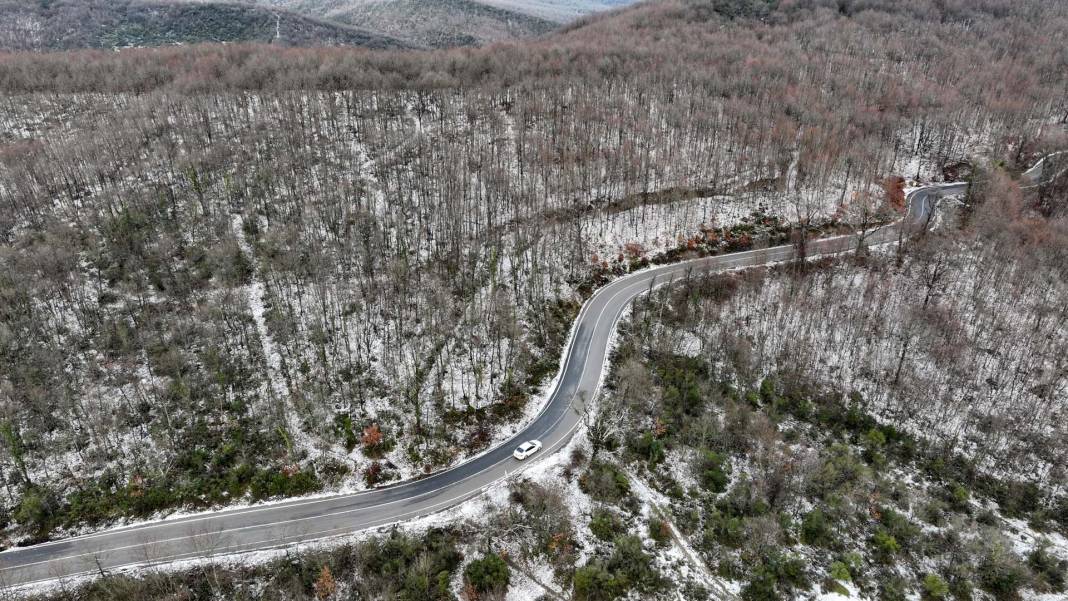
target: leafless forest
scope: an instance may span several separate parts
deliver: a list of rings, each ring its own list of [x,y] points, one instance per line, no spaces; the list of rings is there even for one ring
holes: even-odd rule
[[[965,203],[945,202],[939,226],[902,247],[732,274],[691,276],[638,302],[615,357],[611,384],[590,430],[592,448],[604,447],[584,474],[590,496],[604,503],[591,513],[590,529],[596,534],[600,519],[628,520],[633,513],[599,474],[625,466],[653,484],[671,506],[671,520],[696,552],[725,579],[743,581],[742,600],[796,598],[815,586],[854,598],[996,599],[1061,598],[1065,591],[1068,518],[1065,413],[1065,254],[1068,250],[1064,164],[1058,181],[1041,187],[1023,186],[1001,167],[974,175]],[[585,577],[619,573],[603,551],[575,573],[576,591]]]
[[[983,203],[961,223],[914,243],[904,257],[880,255],[815,269],[801,277],[772,277],[762,274],[727,278],[715,285],[721,295],[691,296],[696,305],[676,307],[692,327],[685,331],[707,348],[715,364],[734,374],[738,381],[754,387],[765,374],[781,372],[795,378],[816,380],[863,393],[865,409],[890,422],[931,437],[948,449],[967,452],[981,469],[1018,475],[1062,491],[1068,454],[1064,401],[1068,392],[1065,346],[1066,252],[1068,248],[1062,186],[1057,211],[1047,218],[1032,214],[1033,192],[1021,192],[1015,183],[999,173],[968,199],[973,204],[981,194]]]
[[[657,2],[585,22],[541,41],[426,53],[236,45],[66,54],[0,54],[0,474],[6,542],[43,538],[116,519],[343,487],[359,488],[438,469],[482,450],[530,413],[552,377],[578,305],[595,284],[705,236],[717,250],[759,244],[752,223],[827,224],[853,203],[880,194],[889,177],[939,181],[965,166],[983,172],[1011,204],[978,210],[967,233],[919,243],[901,264],[877,256],[857,270],[831,267],[797,280],[768,277],[739,285],[730,304],[697,301],[693,332],[719,363],[737,366],[740,381],[753,384],[769,370],[793,370],[863,390],[872,411],[929,435],[964,442],[984,463],[1005,453],[1038,476],[1064,460],[1064,407],[1063,192],[1046,192],[1043,216],[1031,228],[1030,201],[1005,178],[1060,144],[1068,114],[1068,7],[1056,1],[783,2],[777,9],[760,2]]]

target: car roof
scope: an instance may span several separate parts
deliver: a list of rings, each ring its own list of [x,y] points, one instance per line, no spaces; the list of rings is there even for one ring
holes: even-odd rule
[[[536,445],[534,441],[528,441],[523,443],[519,446],[519,448],[524,449],[530,448]]]

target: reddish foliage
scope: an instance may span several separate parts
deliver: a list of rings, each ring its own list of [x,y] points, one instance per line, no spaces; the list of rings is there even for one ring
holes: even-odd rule
[[[904,211],[906,204],[906,198],[904,190],[905,185],[905,181],[902,176],[894,175],[887,178],[883,183],[883,187],[886,193],[887,204],[895,208],[900,211]]]
[[[364,477],[365,481],[368,486],[374,486],[381,481],[383,469],[382,465],[379,461],[374,461],[367,466],[364,471]]]
[[[362,442],[366,449],[373,449],[383,443],[384,437],[378,425],[376,423],[369,426],[363,430]]]
[[[654,423],[654,433],[657,438],[661,438],[668,432],[668,428],[666,424],[657,416]]]
[[[336,583],[328,566],[324,565],[321,569],[318,579],[314,582],[313,587],[314,592],[317,599],[322,600],[328,599],[334,595],[337,587]]]

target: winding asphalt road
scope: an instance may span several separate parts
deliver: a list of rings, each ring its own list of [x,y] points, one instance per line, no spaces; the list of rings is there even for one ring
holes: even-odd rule
[[[539,456],[547,456],[565,445],[581,422],[577,408],[583,399],[592,398],[600,385],[611,336],[625,308],[639,295],[693,273],[717,272],[792,260],[798,256],[794,246],[789,245],[696,259],[649,269],[620,278],[597,291],[583,306],[574,328],[557,385],[542,413],[528,426],[504,444],[466,462],[423,479],[366,492],[277,503],[243,509],[227,510],[119,529],[4,551],[0,556],[0,587],[12,587],[79,575],[96,574],[119,568],[275,548],[405,521],[447,508],[479,494],[483,489],[530,464],[515,461],[510,453],[521,440],[540,439],[545,445]],[[900,221],[868,232],[864,243],[871,245],[895,242],[927,226],[938,196],[963,192],[967,184],[959,183],[922,188],[909,194],[907,216]],[[807,251],[809,257],[847,252],[857,247],[857,235],[848,235],[809,241]]]

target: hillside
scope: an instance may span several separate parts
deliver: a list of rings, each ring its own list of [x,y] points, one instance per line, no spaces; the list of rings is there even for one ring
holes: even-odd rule
[[[583,420],[567,448],[544,453],[451,513],[332,541],[329,547],[229,559],[225,567],[199,559],[167,573],[136,571],[40,592],[47,599],[465,599],[686,600],[1047,601],[1065,598],[1068,559],[1068,153],[1050,161],[1049,180],[1035,184],[1020,175],[1039,158],[1068,146],[1068,5],[1058,0],[791,0],[666,0],[588,18],[536,39],[427,51],[219,44],[55,53],[0,53],[0,544],[14,547],[182,513],[241,507],[289,497],[365,491],[455,467],[518,433],[543,407],[581,304],[609,281],[656,264],[791,244],[801,253],[815,236],[856,235],[846,254],[713,275],[696,272],[648,294],[621,316],[601,391],[593,398],[570,398]],[[969,192],[943,199],[923,229],[894,245],[865,246],[863,234],[900,218],[904,189],[948,181],[969,181]]]
[[[255,42],[307,46],[344,44],[377,48],[400,48],[409,45],[391,37],[295,14],[287,11],[220,2],[161,2],[134,0],[47,0],[36,2],[17,0],[0,0],[0,48],[11,50],[64,50],[68,49],[141,47],[208,42]]]
[[[638,0],[480,0],[486,4],[517,12],[538,16],[559,23],[566,23],[587,15],[626,6],[632,4]]]
[[[556,28],[558,24],[529,14],[505,10],[472,0],[386,0],[374,2],[362,2],[345,10],[336,10],[329,13],[332,19],[399,37],[413,43],[433,47],[476,45],[494,41],[528,37],[547,33]]]
[[[247,0],[241,1],[177,0],[45,0],[35,2],[0,0],[0,49],[41,51],[92,48],[146,47],[207,42],[257,42],[291,46],[351,45],[372,48],[436,47],[469,46],[543,35],[584,15],[627,3],[631,0],[587,0],[572,3],[559,0],[516,1],[512,0]]]
[[[258,5],[280,7],[296,12],[356,26],[400,38],[417,45],[435,47],[478,45],[496,41],[529,37],[545,34],[563,23],[600,7],[598,2],[581,2],[572,8],[566,3],[553,1],[538,3],[514,2],[485,2],[478,0],[250,0]]]

